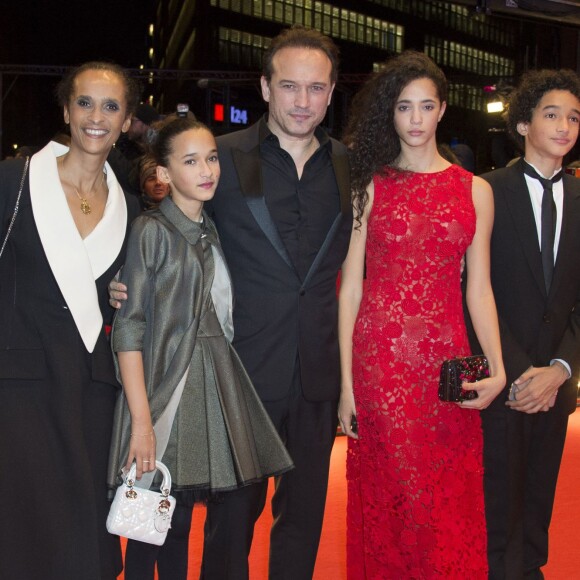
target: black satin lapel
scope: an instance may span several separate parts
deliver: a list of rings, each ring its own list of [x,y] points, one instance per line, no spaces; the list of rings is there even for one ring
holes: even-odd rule
[[[234,163],[237,173],[242,193],[245,197],[259,197],[263,196],[263,188],[261,167],[261,163],[259,153],[259,147],[256,147],[250,151],[243,151],[239,149],[233,149],[232,154]]]
[[[501,189],[512,217],[512,222],[521,244],[536,282],[544,295],[546,294],[537,229],[526,180],[522,171],[513,172],[513,178]]]
[[[566,267],[569,266],[570,258],[570,248],[574,248],[574,237],[579,235],[578,230],[580,227],[580,180],[576,181],[576,177],[568,178],[568,176],[564,176],[564,187],[563,208],[562,223],[555,266],[553,279],[549,294],[550,297],[556,295]]]
[[[272,245],[290,268],[295,269],[265,202],[262,179],[261,162],[259,155],[259,146],[248,152],[237,149],[232,150],[233,161],[236,169],[242,193],[254,218]]]
[[[347,215],[352,214],[351,192],[350,181],[350,169],[348,155],[342,152],[338,153],[336,151],[337,148],[333,140],[332,145],[332,153],[331,155],[333,167],[339,190],[341,213]]]
[[[324,242],[317,254],[304,280],[303,284],[305,287],[327,253],[330,246],[343,222],[342,219],[350,219],[353,213],[351,199],[350,176],[350,169],[348,155],[344,151],[339,151],[336,142],[332,141],[332,149],[331,158],[339,192],[341,212],[337,216],[328,232]]]
[[[341,212],[335,219],[323,243],[308,271],[302,286],[306,286],[313,274],[317,269],[320,263],[326,254],[343,220],[343,216]]]

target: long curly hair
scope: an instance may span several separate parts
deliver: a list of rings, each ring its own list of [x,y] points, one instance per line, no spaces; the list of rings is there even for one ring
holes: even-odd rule
[[[559,70],[545,70],[533,70],[522,75],[519,86],[511,93],[505,119],[509,134],[523,152],[525,145],[525,139],[518,131],[516,126],[520,123],[530,123],[534,111],[545,94],[554,90],[568,91],[580,101],[580,76],[572,70],[565,69]]]
[[[373,74],[354,97],[348,122],[343,140],[349,149],[351,173],[352,201],[356,219],[359,228],[368,200],[367,187],[374,175],[383,171],[385,167],[392,166],[401,151],[399,137],[395,129],[394,120],[395,105],[403,89],[412,81],[424,78],[432,80],[436,88],[439,101],[444,102],[447,98],[447,82],[444,74],[431,58],[423,53],[409,50],[387,61],[378,73]]]

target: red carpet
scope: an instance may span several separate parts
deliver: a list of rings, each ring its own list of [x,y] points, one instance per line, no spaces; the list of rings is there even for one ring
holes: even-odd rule
[[[546,580],[580,580],[580,547],[577,534],[577,527],[580,522],[580,408],[570,418],[565,449],[558,484],[554,509],[550,531],[550,548],[548,565],[543,569]]]
[[[558,486],[554,512],[550,533],[550,560],[544,571],[546,580],[580,580],[580,550],[576,529],[580,521],[580,408],[570,419],[566,446]],[[342,580],[346,579],[345,564],[345,520],[346,498],[345,465],[346,437],[338,437],[333,450],[330,485],[320,549],[315,572],[314,580],[321,580],[325,579]],[[271,522],[271,516],[267,508],[257,524],[250,560],[250,576],[252,580],[265,580],[267,576],[268,535]],[[197,580],[199,577],[205,510],[201,508],[195,508],[190,544],[190,568],[188,580]]]

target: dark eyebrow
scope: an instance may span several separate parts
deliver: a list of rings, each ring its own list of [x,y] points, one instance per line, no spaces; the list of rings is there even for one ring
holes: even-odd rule
[[[181,157],[183,158],[181,159],[187,159],[185,158],[199,156],[199,152],[189,152],[191,153],[187,153]],[[214,154],[218,152],[216,147],[215,148],[211,150],[210,149],[209,154]]]
[[[295,84],[301,84],[297,81],[288,79],[281,79],[277,82],[280,84],[286,83]],[[312,85],[316,85],[327,86],[329,83],[325,81],[314,81],[310,83],[307,84]]]
[[[550,104],[543,107],[542,111],[545,111],[549,109],[555,109],[560,110],[563,108],[559,105],[550,105]],[[580,111],[578,109],[574,108],[572,108],[572,112],[573,112],[580,115]]]
[[[89,95],[81,95],[76,95],[75,99],[83,99],[91,101],[91,102],[95,100],[94,98]],[[101,102],[112,102],[118,104],[121,102],[117,99],[112,97],[104,97]]]
[[[424,103],[434,103],[438,102],[434,99],[428,98],[421,101],[419,102]],[[397,104],[404,103],[411,103],[411,100],[409,99],[402,99],[398,101],[397,100]]]

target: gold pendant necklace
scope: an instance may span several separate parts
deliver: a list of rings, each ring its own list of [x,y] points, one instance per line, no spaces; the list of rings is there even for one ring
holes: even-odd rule
[[[87,215],[91,213],[92,209],[87,199],[82,197],[79,192],[77,188],[75,186],[74,190],[81,203],[80,209],[84,215]]]
[[[80,201],[80,206],[81,212],[85,215],[91,215],[92,209],[87,197],[82,195],[79,191],[77,187],[74,186],[73,187],[69,180],[68,183],[72,186],[74,191],[76,195]],[[94,195],[98,188],[102,186],[105,180],[105,170],[101,174],[101,181],[98,186],[94,188],[90,193]],[[60,164],[61,169],[64,163],[64,159],[65,155],[57,158],[57,165]]]
[[[83,214],[86,215],[91,214],[92,210],[87,198],[82,196],[81,195],[76,187],[73,187],[76,194],[81,203],[80,208]],[[104,181],[104,173],[103,171],[101,182],[98,187],[100,187]],[[96,188],[91,192],[94,196],[94,193],[97,188]]]

